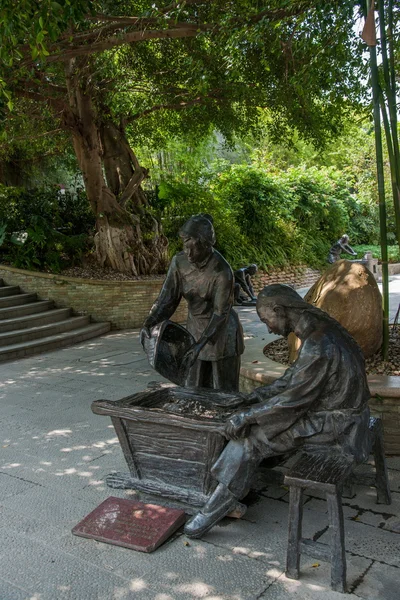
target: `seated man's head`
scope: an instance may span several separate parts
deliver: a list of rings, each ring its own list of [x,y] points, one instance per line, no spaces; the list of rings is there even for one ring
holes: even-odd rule
[[[183,241],[183,250],[190,263],[200,263],[210,255],[215,244],[215,232],[210,215],[205,215],[201,214],[193,216],[189,219],[185,223],[180,230],[179,234]]]
[[[257,302],[257,312],[261,321],[267,325],[269,332],[287,337],[293,330],[301,312],[303,310],[309,306],[294,289],[284,284],[273,284],[265,287],[258,295]]]
[[[252,264],[248,266],[246,270],[247,270],[247,272],[250,276],[254,276],[256,273],[258,269],[257,265],[256,264]]]
[[[346,234],[344,234],[340,239],[341,243],[345,244],[349,243],[349,236]]]

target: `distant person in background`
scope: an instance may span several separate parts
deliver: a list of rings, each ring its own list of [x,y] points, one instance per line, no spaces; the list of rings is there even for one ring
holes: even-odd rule
[[[253,289],[251,277],[254,276],[258,269],[257,265],[252,264],[250,265],[239,269],[234,272],[235,283],[234,286],[234,300],[236,304],[242,304],[243,300],[241,299],[240,295],[241,289],[249,297],[251,301],[255,301],[256,297]]]
[[[349,236],[345,234],[330,248],[327,260],[328,263],[332,264],[339,260],[342,252],[349,254],[353,256],[357,256],[357,253],[353,250],[349,244]]]

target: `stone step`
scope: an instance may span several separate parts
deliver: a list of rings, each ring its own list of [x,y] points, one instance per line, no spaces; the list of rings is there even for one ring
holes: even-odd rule
[[[19,286],[0,286],[0,297],[12,296],[13,295],[19,294],[20,290]]]
[[[90,320],[90,316],[80,316],[76,317],[72,317],[68,319],[48,324],[14,331],[0,334],[0,348],[7,346],[23,343],[30,341],[81,328],[89,324]]]
[[[29,314],[14,318],[4,319],[0,320],[0,334],[11,331],[20,330],[27,328],[36,327],[47,324],[65,320],[70,316],[72,312],[70,308],[65,308],[55,309],[51,308],[43,312],[39,312],[36,314]]]
[[[75,330],[54,335],[18,344],[14,344],[0,348],[0,362],[16,359],[46,351],[50,351],[77,343],[107,333],[110,329],[110,323],[93,323]]]
[[[41,301],[31,302],[30,303],[19,306],[3,308],[0,308],[0,320],[5,319],[11,319],[18,318],[23,316],[42,312],[50,309],[54,307],[54,302],[50,300],[45,300]]]
[[[2,298],[0,298],[0,309],[8,307],[12,307],[26,304],[37,301],[37,293],[21,293],[19,294],[10,296]]]

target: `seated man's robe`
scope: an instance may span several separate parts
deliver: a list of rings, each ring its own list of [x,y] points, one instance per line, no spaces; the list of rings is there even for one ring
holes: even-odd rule
[[[295,451],[304,445],[331,445],[340,446],[344,452],[354,455],[358,462],[367,458],[369,429],[369,410],[367,405],[370,395],[365,371],[364,358],[359,346],[341,325],[324,313],[311,310],[304,311],[294,332],[303,341],[298,358],[282,377],[269,386],[258,388],[246,400],[252,404],[245,412],[250,412],[253,423],[244,438],[229,441],[227,445],[212,469],[213,475],[219,482],[225,484],[237,498],[242,498],[248,490],[255,470],[263,458]]]

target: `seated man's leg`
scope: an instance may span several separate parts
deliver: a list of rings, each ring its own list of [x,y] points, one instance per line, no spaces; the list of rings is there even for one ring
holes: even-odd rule
[[[219,483],[217,487],[201,511],[188,521],[184,531],[189,537],[199,537],[211,529],[214,525],[235,508],[239,500],[245,496],[250,489],[251,481],[262,458],[276,454],[269,446],[266,439],[259,426],[253,426],[248,437],[238,440],[231,440],[227,445],[212,468],[212,474]]]

